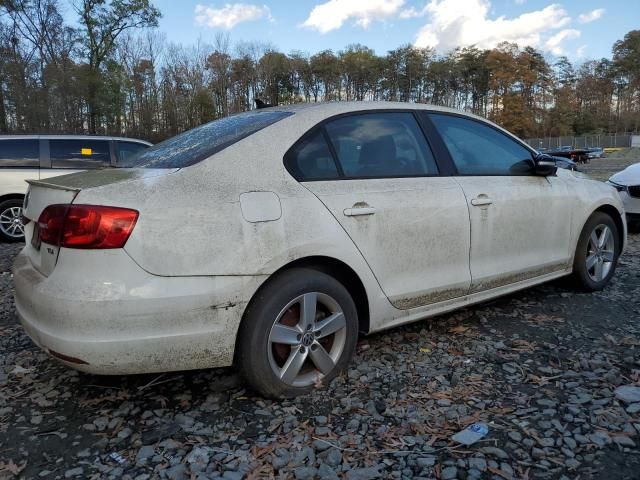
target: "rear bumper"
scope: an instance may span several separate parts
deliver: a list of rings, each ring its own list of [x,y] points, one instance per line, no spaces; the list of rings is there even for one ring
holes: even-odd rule
[[[121,250],[87,251],[61,249],[58,265],[49,277],[45,277],[34,268],[26,253],[18,254],[13,267],[16,298],[16,309],[21,323],[34,342],[56,359],[78,370],[99,374],[132,374],[228,366],[232,364],[237,331],[246,304],[265,277],[247,276],[193,277],[158,277],[143,271]]]

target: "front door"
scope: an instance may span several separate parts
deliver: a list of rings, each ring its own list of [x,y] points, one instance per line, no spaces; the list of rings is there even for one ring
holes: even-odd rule
[[[542,177],[534,174],[532,152],[513,138],[484,122],[447,114],[429,114],[430,118],[446,145],[457,170],[456,180],[464,191],[469,209],[471,228],[471,244],[470,265],[472,280],[472,292],[483,291],[566,269],[571,259],[570,241],[571,201],[566,183],[556,176]]]
[[[385,294],[396,308],[408,309],[466,295],[470,286],[469,256],[470,240],[468,209],[462,189],[453,177],[439,177],[437,163],[412,112],[368,112],[341,117],[326,123],[324,132],[308,140],[316,146],[307,145],[299,149],[295,165],[314,164],[306,169],[316,180],[302,183],[325,204],[353,241],[369,265]],[[326,166],[333,164],[331,156],[337,159],[337,169]],[[319,151],[325,151],[324,157],[320,159]]]

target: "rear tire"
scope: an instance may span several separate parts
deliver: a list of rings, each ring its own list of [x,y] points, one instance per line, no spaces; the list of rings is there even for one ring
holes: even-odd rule
[[[24,241],[24,227],[21,220],[23,200],[19,199],[11,199],[0,202],[0,241],[9,242],[20,242]]]
[[[610,216],[602,212],[596,212],[586,222],[580,235],[575,253],[573,273],[574,282],[579,289],[588,292],[601,290],[609,283],[615,272],[620,251],[619,233],[616,224]]]
[[[308,268],[295,268],[278,274],[259,290],[245,311],[237,342],[236,363],[244,377],[253,388],[265,396],[273,398],[287,398],[304,394],[321,385],[325,385],[346,368],[355,350],[358,336],[358,318],[355,303],[346,288],[330,275]]]

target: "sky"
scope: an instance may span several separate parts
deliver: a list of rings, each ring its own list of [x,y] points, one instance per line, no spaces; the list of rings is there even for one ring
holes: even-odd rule
[[[381,54],[408,43],[423,47],[433,47],[441,54],[456,47],[473,45],[489,49],[504,40],[537,47],[550,57],[566,55],[573,61],[610,57],[612,44],[630,30],[640,28],[640,0],[567,0],[556,2],[540,0],[274,0],[209,1],[205,0],[151,0],[163,13],[159,28],[170,42],[194,44],[199,40],[211,44],[219,31],[228,34],[231,42],[254,41],[267,42],[282,52],[301,51],[312,54],[327,49],[338,51],[353,43],[361,43]]]

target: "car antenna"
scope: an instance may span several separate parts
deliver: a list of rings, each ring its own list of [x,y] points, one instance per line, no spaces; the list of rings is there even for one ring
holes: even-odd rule
[[[271,107],[275,106],[271,104],[265,102],[260,99],[256,98],[255,101],[257,110],[258,109],[262,109]]]

